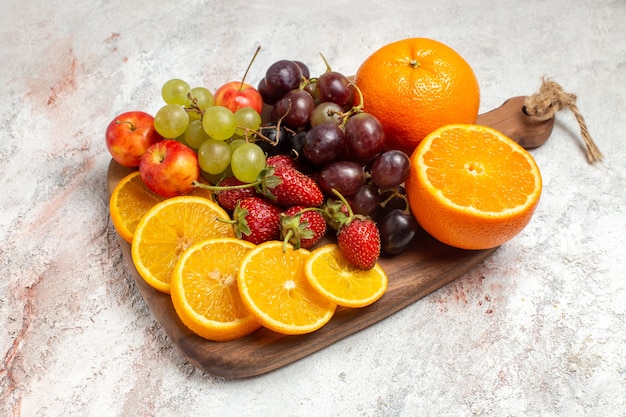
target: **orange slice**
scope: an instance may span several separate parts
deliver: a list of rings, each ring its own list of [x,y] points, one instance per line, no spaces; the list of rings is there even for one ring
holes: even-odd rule
[[[290,335],[310,333],[322,327],[333,317],[337,305],[326,299],[311,286],[306,277],[304,265],[311,252],[305,249],[294,250],[289,244],[283,252],[283,241],[269,241],[260,244],[245,255],[238,273],[238,287],[243,303],[262,325],[276,332]]]
[[[172,301],[175,309],[182,322],[193,332],[206,339],[214,341],[225,341],[234,340],[249,334],[261,326],[246,309],[240,298],[237,283],[237,275],[243,256],[256,245],[238,238],[214,238],[195,243],[182,253],[175,266],[170,284]]]
[[[182,252],[195,243],[206,239],[220,237],[234,237],[234,233],[231,225],[222,220],[229,220],[228,214],[216,203],[206,198],[195,196],[178,196],[161,201],[152,207],[142,218],[138,224],[132,240],[131,253],[133,262],[138,272],[149,285],[156,289],[165,293],[170,293],[170,282],[173,269]]]
[[[446,244],[464,249],[484,249],[496,247],[512,239],[529,223],[539,201],[542,188],[542,181],[539,169],[531,154],[514,141],[495,129],[478,125],[447,125],[432,132],[421,142],[411,156],[411,170],[405,186],[411,209],[420,225],[435,238]]]
[[[305,264],[305,271],[308,281],[319,293],[332,302],[340,306],[356,308],[364,307],[373,303],[383,296],[388,286],[388,277],[378,262],[372,269],[366,271],[352,267],[342,254],[337,244],[331,243],[314,249]]]
[[[130,243],[138,223],[145,213],[157,203],[164,200],[164,198],[151,191],[144,183],[141,178],[139,171],[133,171],[121,180],[115,187],[112,192],[109,202],[110,215],[113,224],[117,232],[126,242]],[[196,195],[211,199],[212,193],[205,189],[196,187],[187,195]]]
[[[141,178],[139,171],[133,171],[121,180],[115,187],[111,195],[109,204],[111,220],[116,230],[123,239],[130,243],[135,229],[141,218],[149,209],[157,203],[164,199],[154,193],[146,187]]]

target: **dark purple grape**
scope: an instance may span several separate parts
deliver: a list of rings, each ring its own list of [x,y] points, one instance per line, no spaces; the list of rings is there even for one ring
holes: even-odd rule
[[[345,128],[346,145],[351,159],[361,162],[366,162],[379,155],[384,150],[385,140],[385,135],[382,126],[376,117],[368,113],[362,112],[350,117],[347,122]]]
[[[313,97],[316,104],[319,104],[319,99],[317,95],[316,82],[307,82],[305,86],[304,85],[304,90],[306,90]]]
[[[271,114],[272,122],[277,123],[280,119],[288,127],[295,130],[308,126],[311,115],[315,107],[314,99],[306,90],[296,89],[290,91],[274,105]]]
[[[396,209],[387,213],[376,223],[379,229],[381,240],[381,249],[385,254],[392,255],[396,255],[404,251],[412,241],[419,229],[418,224],[412,214],[400,209]]]
[[[356,193],[365,183],[365,173],[361,165],[350,161],[337,161],[327,165],[321,170],[317,179],[320,188],[329,195],[334,195],[333,189],[337,190],[341,195],[347,198]]]
[[[281,97],[288,92],[298,87],[302,79],[302,72],[299,66],[294,61],[286,60],[279,60],[271,65],[267,70],[265,76],[265,82],[268,87]]]
[[[406,195],[406,191],[404,186],[398,186],[391,189],[387,189],[380,194],[380,203],[382,208],[383,214],[385,214],[396,209],[407,210],[408,208],[408,201]]]
[[[257,85],[257,89],[261,95],[262,98],[265,104],[272,105],[276,103],[280,99],[282,95],[275,91],[271,88],[265,83],[265,78],[262,78]]]
[[[369,170],[373,183],[381,189],[387,189],[395,187],[403,183],[406,179],[410,170],[410,160],[406,153],[398,150],[391,150],[381,153],[369,166]]]
[[[290,156],[295,160],[301,161],[307,159],[303,155],[303,151],[304,143],[307,131],[300,131],[293,136],[291,140],[291,145]]]
[[[373,185],[367,184],[360,187],[359,190],[350,197],[350,204],[354,213],[365,215],[374,218],[378,217],[377,213],[381,211],[380,200],[380,195],[377,188]]]
[[[281,126],[280,128],[274,125],[270,126],[265,126],[260,129],[260,133],[264,137],[256,139],[255,143],[261,147],[268,156],[287,153],[289,151],[291,144],[291,139],[292,135],[288,130]]]
[[[333,102],[343,107],[345,107],[352,104],[353,96],[353,90],[349,85],[349,81],[343,74],[333,71],[327,71],[318,78],[316,88],[318,97],[321,102]]]
[[[344,132],[339,127],[336,123],[323,123],[309,130],[305,138],[303,149],[303,153],[307,160],[316,165],[323,166],[338,160],[343,159],[345,146]]]
[[[301,71],[302,75],[303,78],[308,79],[310,78],[310,71],[307,65],[300,61],[296,60],[292,61],[297,64]]]

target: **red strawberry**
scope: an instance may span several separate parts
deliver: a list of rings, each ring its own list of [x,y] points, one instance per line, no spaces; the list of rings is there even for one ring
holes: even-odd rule
[[[316,209],[310,209],[303,206],[292,206],[280,215],[281,227],[281,237],[285,243],[290,243],[296,248],[310,248],[322,239],[326,233],[327,227],[324,216]]]
[[[247,188],[231,188],[221,189],[215,192],[215,196],[218,204],[228,212],[232,214],[238,202],[244,198],[256,196],[257,194],[254,188],[249,187]],[[230,176],[219,182],[218,187],[228,187],[244,185],[245,183],[239,180],[235,176]]]
[[[280,166],[286,166],[298,169],[295,160],[290,157],[286,155],[274,155],[267,158],[266,163],[267,165],[275,167]]]
[[[381,250],[381,239],[379,230],[376,224],[370,217],[354,213],[351,207],[345,198],[339,192],[333,191],[339,200],[328,199],[324,212],[328,223],[337,228],[337,243],[344,257],[355,267],[364,270],[369,270],[375,266],[380,256]]]
[[[301,205],[309,207],[318,207],[323,203],[324,199],[323,192],[315,181],[292,166],[285,163],[281,163],[274,166],[268,165],[265,179],[261,185],[260,190],[261,193],[272,200],[277,204],[286,207]]]
[[[280,236],[280,217],[281,209],[266,199],[259,197],[248,197],[239,201],[233,212],[233,220],[235,233],[237,237],[251,242],[257,244],[271,240],[277,240]]]
[[[374,221],[367,217],[360,215],[352,215],[340,226],[337,235],[337,243],[345,258],[355,267],[364,270],[368,270],[374,267],[380,257],[381,245],[381,241],[379,231]]]

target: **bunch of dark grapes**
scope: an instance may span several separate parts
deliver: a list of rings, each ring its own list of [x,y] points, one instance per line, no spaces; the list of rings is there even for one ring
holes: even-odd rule
[[[281,60],[272,64],[258,84],[257,88],[269,110],[268,123],[261,128],[259,144],[269,154],[289,154],[312,173],[323,191],[332,199],[336,190],[349,201],[353,211],[370,217],[376,221],[381,235],[382,251],[389,256],[399,254],[410,244],[418,229],[417,223],[410,212],[403,184],[409,172],[410,164],[409,158],[402,150],[385,150],[385,133],[377,118],[362,110],[362,99],[357,87],[346,76],[327,67],[326,71],[318,77],[311,77],[309,69],[304,63],[293,60]]]

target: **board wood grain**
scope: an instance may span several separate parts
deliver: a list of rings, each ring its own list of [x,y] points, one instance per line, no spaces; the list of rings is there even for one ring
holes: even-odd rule
[[[270,372],[319,351],[336,342],[377,323],[447,284],[476,266],[492,254],[497,248],[478,251],[461,250],[440,243],[422,231],[417,235],[412,244],[405,252],[394,257],[382,257],[379,262],[389,276],[389,287],[383,297],[373,304],[362,309],[338,308],[332,320],[319,330],[310,334],[295,336],[282,335],[263,328],[246,337],[231,342],[212,342],[195,335],[179,319],[175,312],[169,295],[156,291],[146,284],[133,265],[130,245],[118,236],[118,241],[127,265],[143,298],[153,314],[175,346],[193,365],[211,374],[227,378],[246,378]],[[551,133],[554,120],[538,123],[531,120],[522,113],[523,97],[515,97],[506,101],[501,107],[479,116],[477,123],[497,128],[527,148],[539,146],[547,140]],[[107,175],[107,187],[109,194],[117,183],[132,170],[111,161]]]

